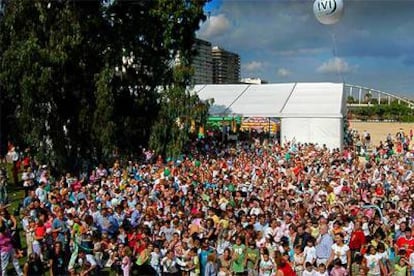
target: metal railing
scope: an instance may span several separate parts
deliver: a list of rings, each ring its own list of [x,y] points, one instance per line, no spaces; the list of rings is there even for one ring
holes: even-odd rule
[[[347,99],[348,101],[348,97],[351,97],[356,101],[351,103],[347,103],[348,106],[355,107],[363,107],[370,106],[374,104],[390,104],[396,100],[399,104],[403,103],[407,104],[410,108],[414,108],[414,102],[404,97],[393,94],[375,89],[370,88],[362,86],[355,85],[349,84],[344,84],[344,87]],[[372,100],[375,99],[376,103]],[[354,97],[357,96],[357,98]]]

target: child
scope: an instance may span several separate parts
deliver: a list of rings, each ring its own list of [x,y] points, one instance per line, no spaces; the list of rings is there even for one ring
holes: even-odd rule
[[[262,276],[268,276],[273,275],[275,269],[275,265],[271,259],[270,259],[268,250],[266,249],[265,249],[263,254],[263,258],[261,260],[259,264],[259,275]]]
[[[152,252],[150,254],[150,263],[151,267],[155,270],[157,276],[160,276],[161,274],[161,255],[160,250],[158,246],[154,246],[154,248]]]
[[[189,275],[192,276],[199,276],[200,274],[200,263],[199,258],[197,252],[197,248],[192,248],[189,253],[190,259],[187,264],[187,266],[189,270]]]
[[[348,272],[347,271],[342,265],[342,263],[340,259],[338,258],[334,260],[334,268],[331,270],[330,275],[331,276],[348,276]]]
[[[369,245],[368,248],[367,252],[364,256],[365,262],[366,262],[366,266],[368,269],[368,274],[371,275],[381,275],[381,256],[377,253],[376,249],[373,245]]]
[[[322,264],[319,264],[318,269],[314,274],[314,276],[328,276],[328,273],[326,269],[326,265],[324,263],[320,263]]]
[[[293,258],[293,267],[297,275],[302,275],[302,273],[304,270],[304,257],[301,245],[299,244],[300,245],[296,245],[294,251],[295,252]]]
[[[129,247],[125,247],[125,249],[124,247],[121,253],[122,257],[122,259],[121,268],[123,272],[123,276],[129,276],[130,274],[132,265],[130,257],[132,252],[130,248]]]
[[[399,261],[399,262],[394,265],[394,271],[393,275],[396,276],[406,276],[407,274],[408,267],[407,265],[408,263],[405,257],[401,257]]]
[[[313,265],[315,264],[316,258],[316,249],[314,244],[315,242],[314,237],[310,238],[309,239],[303,253],[304,254],[305,262],[309,262]]]
[[[302,274],[302,276],[314,276],[316,275],[316,271],[315,271],[313,266],[311,262],[306,262],[305,265],[305,269]]]
[[[366,276],[367,274],[367,269],[363,266],[361,266],[359,272],[358,276]]]
[[[364,233],[365,237],[369,237],[370,235],[369,222],[368,222],[369,220],[367,216],[363,216],[362,221],[363,222],[362,225],[362,229]]]
[[[351,275],[354,276],[358,276],[360,274],[360,270],[362,266],[362,261],[363,259],[361,254],[357,253],[354,258],[354,261],[352,262],[351,269]]]

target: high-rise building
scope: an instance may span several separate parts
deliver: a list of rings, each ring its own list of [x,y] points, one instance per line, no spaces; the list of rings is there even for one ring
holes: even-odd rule
[[[225,50],[216,46],[212,47],[213,67],[213,84],[234,84],[239,83],[240,79],[240,59],[239,55]]]
[[[192,64],[194,71],[193,80],[194,84],[213,84],[213,65],[212,50],[212,46],[210,42],[199,39],[197,39],[194,46],[196,51],[196,55],[194,57]]]

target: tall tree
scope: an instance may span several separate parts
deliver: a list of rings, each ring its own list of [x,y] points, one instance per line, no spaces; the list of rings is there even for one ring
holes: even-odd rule
[[[193,58],[196,53],[194,46],[195,42],[195,32],[189,32],[185,30],[191,29],[195,30],[198,28],[200,20],[206,20],[202,10],[205,1],[199,1],[161,0],[155,14],[162,21],[162,25],[168,26],[164,35],[165,44],[172,48],[178,49],[173,53],[176,63],[172,68],[172,82],[161,91],[160,106],[160,112],[158,118],[153,127],[150,139],[150,145],[157,153],[171,157],[177,157],[181,152],[184,146],[189,140],[192,125],[197,123],[199,125],[206,121],[209,107],[207,103],[200,102],[198,96],[190,93],[188,89],[191,85],[191,78],[193,74],[193,69],[191,66]],[[201,16],[196,18],[189,16],[191,14],[198,14]]]
[[[45,162],[54,161],[58,167],[79,166],[79,160],[102,159],[110,157],[116,147],[123,153],[135,153],[139,145],[146,145],[155,122],[164,120],[165,115],[160,116],[160,109],[165,109],[165,96],[160,91],[159,86],[168,91],[172,87],[181,91],[180,97],[185,95],[189,77],[187,73],[180,79],[175,77],[173,63],[179,53],[186,69],[193,54],[194,34],[205,17],[203,13],[204,0],[165,0],[143,1],[118,0],[106,1],[93,0],[87,1],[67,0],[55,1],[33,0],[15,0],[6,2],[3,19],[0,23],[0,88],[2,92],[2,127],[9,137],[38,149],[38,158]],[[153,140],[166,142],[165,137],[153,134]],[[183,101],[175,101],[176,106],[186,106]]]
[[[67,138],[65,126],[71,118],[67,114],[71,98],[66,96],[73,93],[67,90],[65,69],[70,62],[75,49],[82,43],[80,35],[80,28],[68,3],[56,2],[52,5],[44,1],[37,0],[33,1],[7,1],[4,18],[0,24],[0,45],[1,60],[0,75],[3,95],[5,103],[2,110],[7,120],[2,127],[14,138],[38,149],[39,159],[61,160],[61,156],[66,155],[71,145],[61,138]],[[60,107],[67,106],[65,110]]]

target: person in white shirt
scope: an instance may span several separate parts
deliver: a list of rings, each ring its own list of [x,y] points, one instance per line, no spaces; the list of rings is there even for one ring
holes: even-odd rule
[[[332,252],[331,250],[331,255],[327,263],[328,266],[332,264],[333,264],[334,260],[338,258],[341,262],[343,266],[348,268],[348,270],[349,270],[351,263],[351,253],[348,245],[344,243],[344,235],[341,233],[339,233],[335,235],[335,243],[331,246]]]
[[[304,253],[305,263],[308,262],[312,264],[314,264],[316,261],[316,255],[315,240],[312,238],[310,238],[307,242],[307,244],[304,249]]]
[[[364,216],[362,219],[363,223],[362,224],[362,229],[364,233],[365,237],[366,237],[370,236],[370,232],[368,220],[368,217]]]
[[[373,276],[379,276],[381,275],[381,271],[383,271],[381,259],[381,255],[377,253],[376,248],[372,245],[370,245],[367,250],[367,254],[364,257],[365,265],[368,269],[368,275]]]
[[[25,190],[25,196],[28,196],[28,190],[33,187],[34,187],[35,183],[34,184],[35,175],[32,171],[31,167],[29,167],[22,173],[23,186]]]
[[[275,268],[275,264],[269,256],[269,253],[267,249],[264,250],[263,256],[259,264],[259,276],[268,276],[273,275],[274,272],[276,267]]]
[[[305,269],[302,273],[302,276],[315,276],[316,274],[316,272],[313,265],[311,264],[313,263],[307,262],[305,264]]]
[[[45,184],[45,182],[41,182],[40,181],[39,186],[35,191],[35,194],[40,201],[42,203],[46,203],[47,197],[47,193],[45,189],[44,190]]]
[[[153,251],[150,254],[150,263],[151,267],[155,270],[157,276],[160,276],[161,274],[161,255],[159,247],[154,247]]]
[[[326,268],[326,265],[322,263],[318,266],[318,268],[316,272],[315,270],[314,276],[329,276],[328,272]]]
[[[162,259],[161,263],[163,271],[163,275],[168,276],[176,275],[179,271],[177,260],[178,259],[174,256],[174,252],[172,250],[168,250],[165,257]]]
[[[79,253],[78,257],[79,257],[78,261],[80,266],[81,266],[81,270],[80,275],[88,275],[93,274],[97,271],[98,265],[97,267],[97,263],[93,255],[85,252],[86,251],[80,250]],[[68,272],[73,273],[74,271],[71,267]]]

